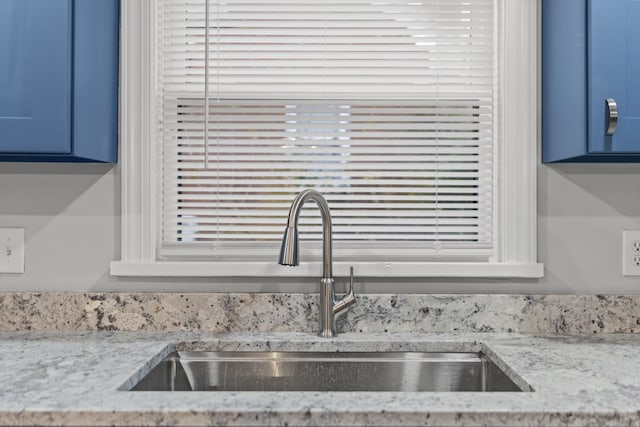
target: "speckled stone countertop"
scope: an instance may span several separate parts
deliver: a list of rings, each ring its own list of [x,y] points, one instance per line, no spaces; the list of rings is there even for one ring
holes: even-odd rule
[[[0,332],[0,425],[234,425],[238,426],[267,425],[327,426],[331,425],[438,426],[601,426],[640,425],[640,336],[623,334],[571,337],[484,333],[432,334],[404,333],[345,333],[334,339],[321,339],[310,333],[117,332],[19,332]],[[174,349],[227,350],[377,351],[392,350],[433,351],[484,351],[521,385],[535,391],[517,393],[359,392],[133,392],[121,390],[147,373],[154,364]]]
[[[177,293],[29,293],[0,293],[0,331],[84,331],[93,330],[116,331],[166,331],[251,332],[314,332],[318,326],[318,294],[250,293],[205,293],[199,294]],[[363,294],[355,296],[357,301],[337,323],[340,332],[380,333],[489,332],[513,332],[529,334],[581,334],[640,333],[640,295],[494,295]]]

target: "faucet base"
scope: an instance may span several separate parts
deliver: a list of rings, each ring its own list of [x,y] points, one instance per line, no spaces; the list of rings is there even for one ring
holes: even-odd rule
[[[316,335],[323,338],[332,338],[338,336],[338,335],[335,331],[329,330],[322,330]]]
[[[318,336],[323,337],[333,337],[337,335],[335,328],[335,316],[333,311],[333,307],[335,298],[335,281],[330,278],[323,278],[321,281],[319,307],[319,331]]]

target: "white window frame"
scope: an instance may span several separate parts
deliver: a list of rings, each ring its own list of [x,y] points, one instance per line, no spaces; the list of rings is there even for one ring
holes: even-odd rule
[[[378,277],[538,278],[543,276],[543,265],[537,262],[537,215],[536,204],[538,56],[538,0],[498,0],[501,14],[499,45],[500,105],[496,105],[497,129],[497,143],[496,157],[500,172],[496,180],[494,221],[496,256],[488,262],[441,262],[437,261],[413,262],[334,262],[335,276],[347,276],[348,267],[355,264],[359,277]],[[157,259],[158,217],[161,207],[156,177],[159,171],[159,146],[155,139],[156,126],[155,75],[155,0],[123,0],[121,7],[120,147],[121,169],[122,223],[121,260],[111,262],[111,274],[115,276],[200,277],[320,277],[321,262],[303,262],[297,269],[277,265],[275,252],[273,262],[162,261]],[[519,141],[508,145],[502,141]]]

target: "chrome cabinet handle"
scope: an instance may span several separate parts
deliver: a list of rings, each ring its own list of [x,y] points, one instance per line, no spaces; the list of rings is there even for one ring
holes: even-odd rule
[[[611,98],[607,98],[605,102],[606,106],[607,127],[606,132],[606,136],[612,136],[615,132],[617,127],[618,121],[618,107],[615,99]]]

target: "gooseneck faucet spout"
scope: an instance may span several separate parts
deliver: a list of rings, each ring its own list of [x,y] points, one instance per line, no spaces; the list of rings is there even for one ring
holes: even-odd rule
[[[332,279],[332,225],[330,211],[325,198],[317,191],[313,189],[306,189],[298,194],[292,203],[290,210],[281,248],[279,263],[282,265],[295,266],[299,265],[298,247],[298,223],[300,212],[304,204],[307,200],[311,200],[315,202],[320,210],[321,214],[323,230],[323,279]]]
[[[298,223],[300,212],[304,204],[308,200],[314,201],[320,209],[323,229],[323,276],[321,280],[320,305],[320,316],[319,320],[320,326],[319,336],[326,337],[332,337],[337,335],[335,328],[335,319],[337,315],[355,302],[355,297],[353,289],[353,268],[351,268],[349,285],[347,294],[339,300],[335,300],[335,284],[332,274],[332,228],[330,211],[327,201],[316,189],[306,189],[299,193],[292,203],[289,214],[286,228],[284,234],[280,253],[279,264],[293,266],[299,265]]]

